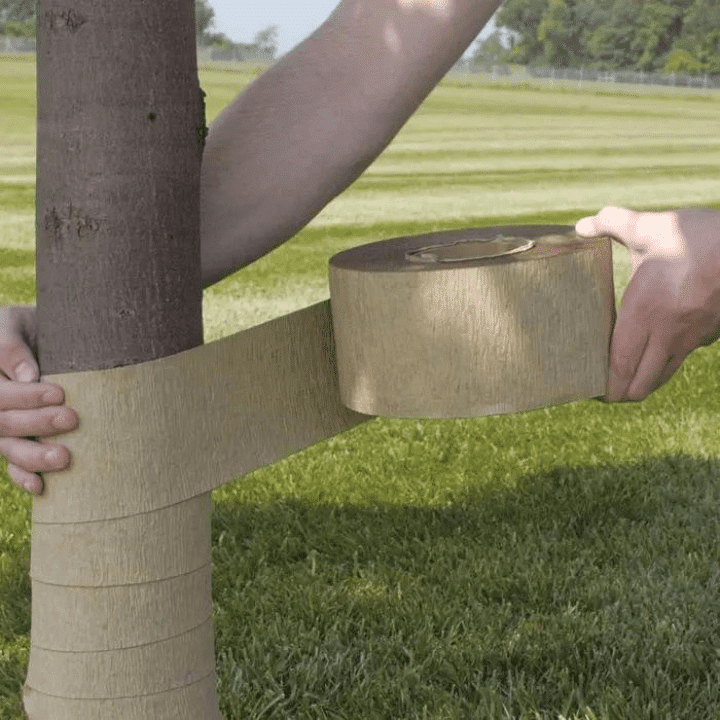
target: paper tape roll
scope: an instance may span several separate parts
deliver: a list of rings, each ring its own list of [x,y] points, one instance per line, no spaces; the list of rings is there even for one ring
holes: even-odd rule
[[[45,492],[33,500],[31,653],[23,700],[28,717],[57,720],[218,720],[213,651],[210,545],[211,489],[364,422],[376,414],[456,417],[509,411],[599,395],[604,391],[613,308],[610,240],[580,241],[566,227],[518,227],[440,233],[377,243],[338,254],[330,262],[332,308],[329,300],[178,355],[127,367],[43,377],[64,387],[67,404],[79,412],[80,429],[52,439],[69,447],[74,462],[67,471],[45,474]]]
[[[600,396],[605,392],[614,304],[611,239],[582,240],[568,226],[505,226],[426,234],[365,245],[340,253],[330,260],[331,301],[342,403],[359,412],[374,415],[435,418],[467,417],[523,411],[541,406]]]

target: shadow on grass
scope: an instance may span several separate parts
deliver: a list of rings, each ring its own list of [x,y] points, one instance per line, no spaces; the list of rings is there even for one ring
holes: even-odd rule
[[[440,507],[401,506],[387,502],[314,504],[297,497],[284,497],[262,505],[216,499],[212,516],[214,621],[221,704],[226,720],[273,718],[533,718],[608,717],[702,719],[718,717],[720,570],[718,502],[720,462],[680,454],[621,465],[562,467],[523,477],[511,488],[468,476],[465,490]],[[0,673],[6,695],[0,706],[14,720],[26,669],[30,624],[29,539],[13,564],[3,563]]]
[[[264,697],[277,699],[268,717],[420,718],[425,707],[432,717],[555,717],[591,709],[600,717],[648,717],[699,718],[720,717],[720,700],[713,689],[720,680],[718,608],[720,599],[720,554],[718,550],[719,461],[674,455],[621,466],[563,467],[521,479],[512,489],[469,486],[455,501],[441,507],[396,506],[389,503],[312,505],[298,498],[281,499],[263,506],[216,502],[213,517],[213,552],[218,668],[226,718],[258,717]]]

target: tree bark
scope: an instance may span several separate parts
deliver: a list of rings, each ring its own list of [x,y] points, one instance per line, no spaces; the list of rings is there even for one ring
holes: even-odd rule
[[[37,15],[37,291],[38,353],[42,375],[116,367],[144,362],[190,349],[203,342],[199,231],[200,165],[206,132],[203,100],[197,76],[194,0],[39,0]],[[34,617],[52,617],[53,597],[74,608],[86,601],[94,619],[57,617],[59,633],[46,632],[42,643],[33,642],[23,699],[26,713],[32,720],[149,720],[217,720],[210,592],[210,500],[204,496],[153,514],[93,523],[93,573],[103,581],[76,580],[86,568],[67,568],[66,584],[51,582],[31,565]],[[197,596],[192,622],[168,612],[152,618],[154,589],[166,582],[183,582],[192,575],[179,558],[126,569],[128,557],[152,555],[152,548],[145,548],[147,523],[162,531],[169,547],[180,547],[188,522],[176,518],[194,517],[193,546],[204,550],[206,587]],[[42,526],[47,534],[69,530],[68,522]],[[203,655],[203,678],[192,662]],[[162,652],[172,653],[163,676]],[[110,498],[99,476],[97,492]],[[141,624],[147,637],[137,638]]]
[[[202,300],[199,234],[199,181],[204,132],[204,113],[197,72],[193,1],[79,0],[71,4],[40,0],[38,5],[37,250],[37,297],[39,361],[43,374],[123,366],[162,357],[202,344]]]

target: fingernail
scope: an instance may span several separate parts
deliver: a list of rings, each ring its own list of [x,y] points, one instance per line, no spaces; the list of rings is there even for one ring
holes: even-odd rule
[[[35,370],[29,363],[25,361],[20,364],[16,369],[15,373],[17,381],[24,382],[31,382],[35,380],[36,376]]]
[[[61,413],[53,417],[52,424],[56,429],[61,430],[72,430],[75,426],[75,419],[69,416],[65,413]]]
[[[53,448],[44,452],[44,459],[48,462],[53,464],[59,462],[61,458],[60,454],[60,450],[57,448]]]
[[[42,487],[40,482],[36,480],[30,480],[23,483],[23,486],[25,490],[34,494],[39,495],[42,491]]]

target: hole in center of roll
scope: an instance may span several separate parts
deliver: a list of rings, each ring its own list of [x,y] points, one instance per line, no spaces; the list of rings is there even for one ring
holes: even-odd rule
[[[405,252],[405,259],[412,262],[423,263],[449,263],[494,258],[526,251],[535,246],[534,241],[523,238],[499,235],[494,238],[461,240],[446,244],[431,245]]]

